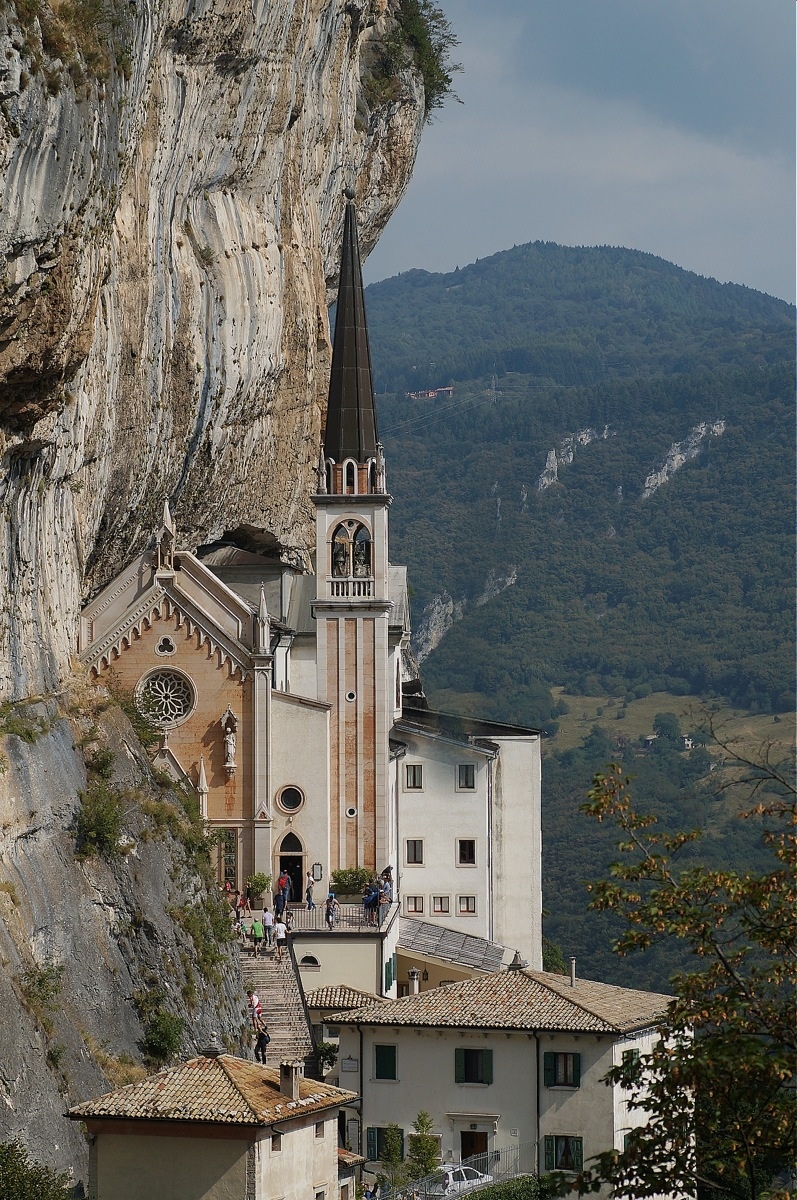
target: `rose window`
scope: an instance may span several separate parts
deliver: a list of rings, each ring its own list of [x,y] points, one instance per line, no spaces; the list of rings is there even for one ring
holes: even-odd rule
[[[157,726],[164,727],[176,725],[187,719],[194,707],[195,697],[193,688],[189,680],[183,674],[173,671],[158,671],[148,676],[139,687],[137,697],[137,705],[144,716]]]

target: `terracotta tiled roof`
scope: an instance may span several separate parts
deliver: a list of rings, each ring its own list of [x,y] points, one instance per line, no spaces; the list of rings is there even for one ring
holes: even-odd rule
[[[487,972],[500,972],[503,963],[510,960],[513,953],[500,944],[442,926],[408,917],[400,917],[398,945],[402,950],[457,965],[471,967]]]
[[[293,1101],[279,1091],[279,1070],[228,1055],[214,1057],[199,1057],[72,1108],[68,1115],[74,1119],[101,1118],[183,1121],[257,1126],[338,1106],[355,1098],[355,1094],[302,1076],[299,1082],[299,1100]]]
[[[464,1027],[573,1032],[622,1033],[655,1025],[664,1012],[670,996],[633,990],[586,980],[577,980],[572,987],[568,977],[526,970],[511,970],[432,989],[388,1003],[335,1015],[329,1019],[341,1024],[398,1025],[436,1027]]]
[[[367,1161],[365,1157],[339,1147],[337,1152],[339,1168],[350,1168],[364,1163]]]
[[[306,993],[305,997],[308,1008],[315,1009],[325,1009],[346,1010],[360,1008],[368,1005],[387,1002],[386,999],[347,985],[336,985],[318,988]]]

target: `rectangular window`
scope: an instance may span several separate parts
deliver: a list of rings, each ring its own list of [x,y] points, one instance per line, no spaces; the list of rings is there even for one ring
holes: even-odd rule
[[[422,914],[424,910],[423,896],[405,896],[405,907],[407,913],[418,914]]]
[[[273,1134],[271,1140],[271,1149],[272,1153],[276,1153],[281,1152],[282,1144],[282,1134]]]
[[[465,1047],[457,1047],[455,1051],[455,1082],[462,1083],[491,1084],[493,1080],[493,1053],[491,1049],[473,1049]]]
[[[563,1136],[544,1136],[544,1147],[545,1170],[580,1171],[583,1164],[583,1141],[581,1137]]]
[[[544,1074],[544,1083],[546,1087],[560,1086],[573,1087],[580,1087],[580,1054],[572,1053],[545,1052],[543,1056]]]
[[[397,1080],[397,1045],[375,1045],[375,1078],[383,1080]]]
[[[458,839],[458,861],[459,865],[476,865],[476,843],[475,839]]]
[[[409,864],[423,864],[423,840],[415,839],[411,839],[406,841],[406,862]]]
[[[380,1161],[385,1147],[385,1137],[388,1130],[384,1127],[367,1127],[366,1132],[366,1148],[367,1160],[371,1162]],[[403,1160],[404,1154],[404,1133],[403,1129],[399,1129],[400,1143],[400,1156]]]
[[[315,1123],[315,1135],[316,1139],[324,1139],[325,1125],[324,1121],[319,1121]]]
[[[315,1193],[315,1200],[325,1200],[325,1190],[316,1190]]]
[[[476,915],[476,896],[458,896],[458,910],[460,915]]]
[[[457,786],[459,790],[475,790],[475,764],[459,764],[457,768]]]
[[[349,1184],[340,1184],[340,1200],[349,1200]]]
[[[438,914],[448,914],[450,911],[450,898],[447,896],[432,896],[433,908],[433,913]]]
[[[405,777],[407,790],[420,790],[423,786],[423,768],[421,764],[405,764]]]
[[[631,1048],[623,1051],[622,1056],[622,1065],[627,1068],[632,1066],[639,1060],[640,1052],[638,1048]]]

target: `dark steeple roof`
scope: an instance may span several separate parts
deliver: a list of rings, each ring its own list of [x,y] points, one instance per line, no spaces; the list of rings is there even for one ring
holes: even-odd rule
[[[325,456],[339,463],[349,457],[362,464],[375,456],[378,438],[359,249],[353,193],[347,190],[343,244],[335,325],[324,448]]]

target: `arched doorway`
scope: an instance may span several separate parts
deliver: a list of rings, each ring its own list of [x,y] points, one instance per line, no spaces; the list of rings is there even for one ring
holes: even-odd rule
[[[303,895],[304,873],[304,851],[302,843],[298,836],[292,832],[288,832],[282,839],[279,847],[278,858],[278,875],[287,870],[291,883],[289,903],[296,904],[302,901]]]

